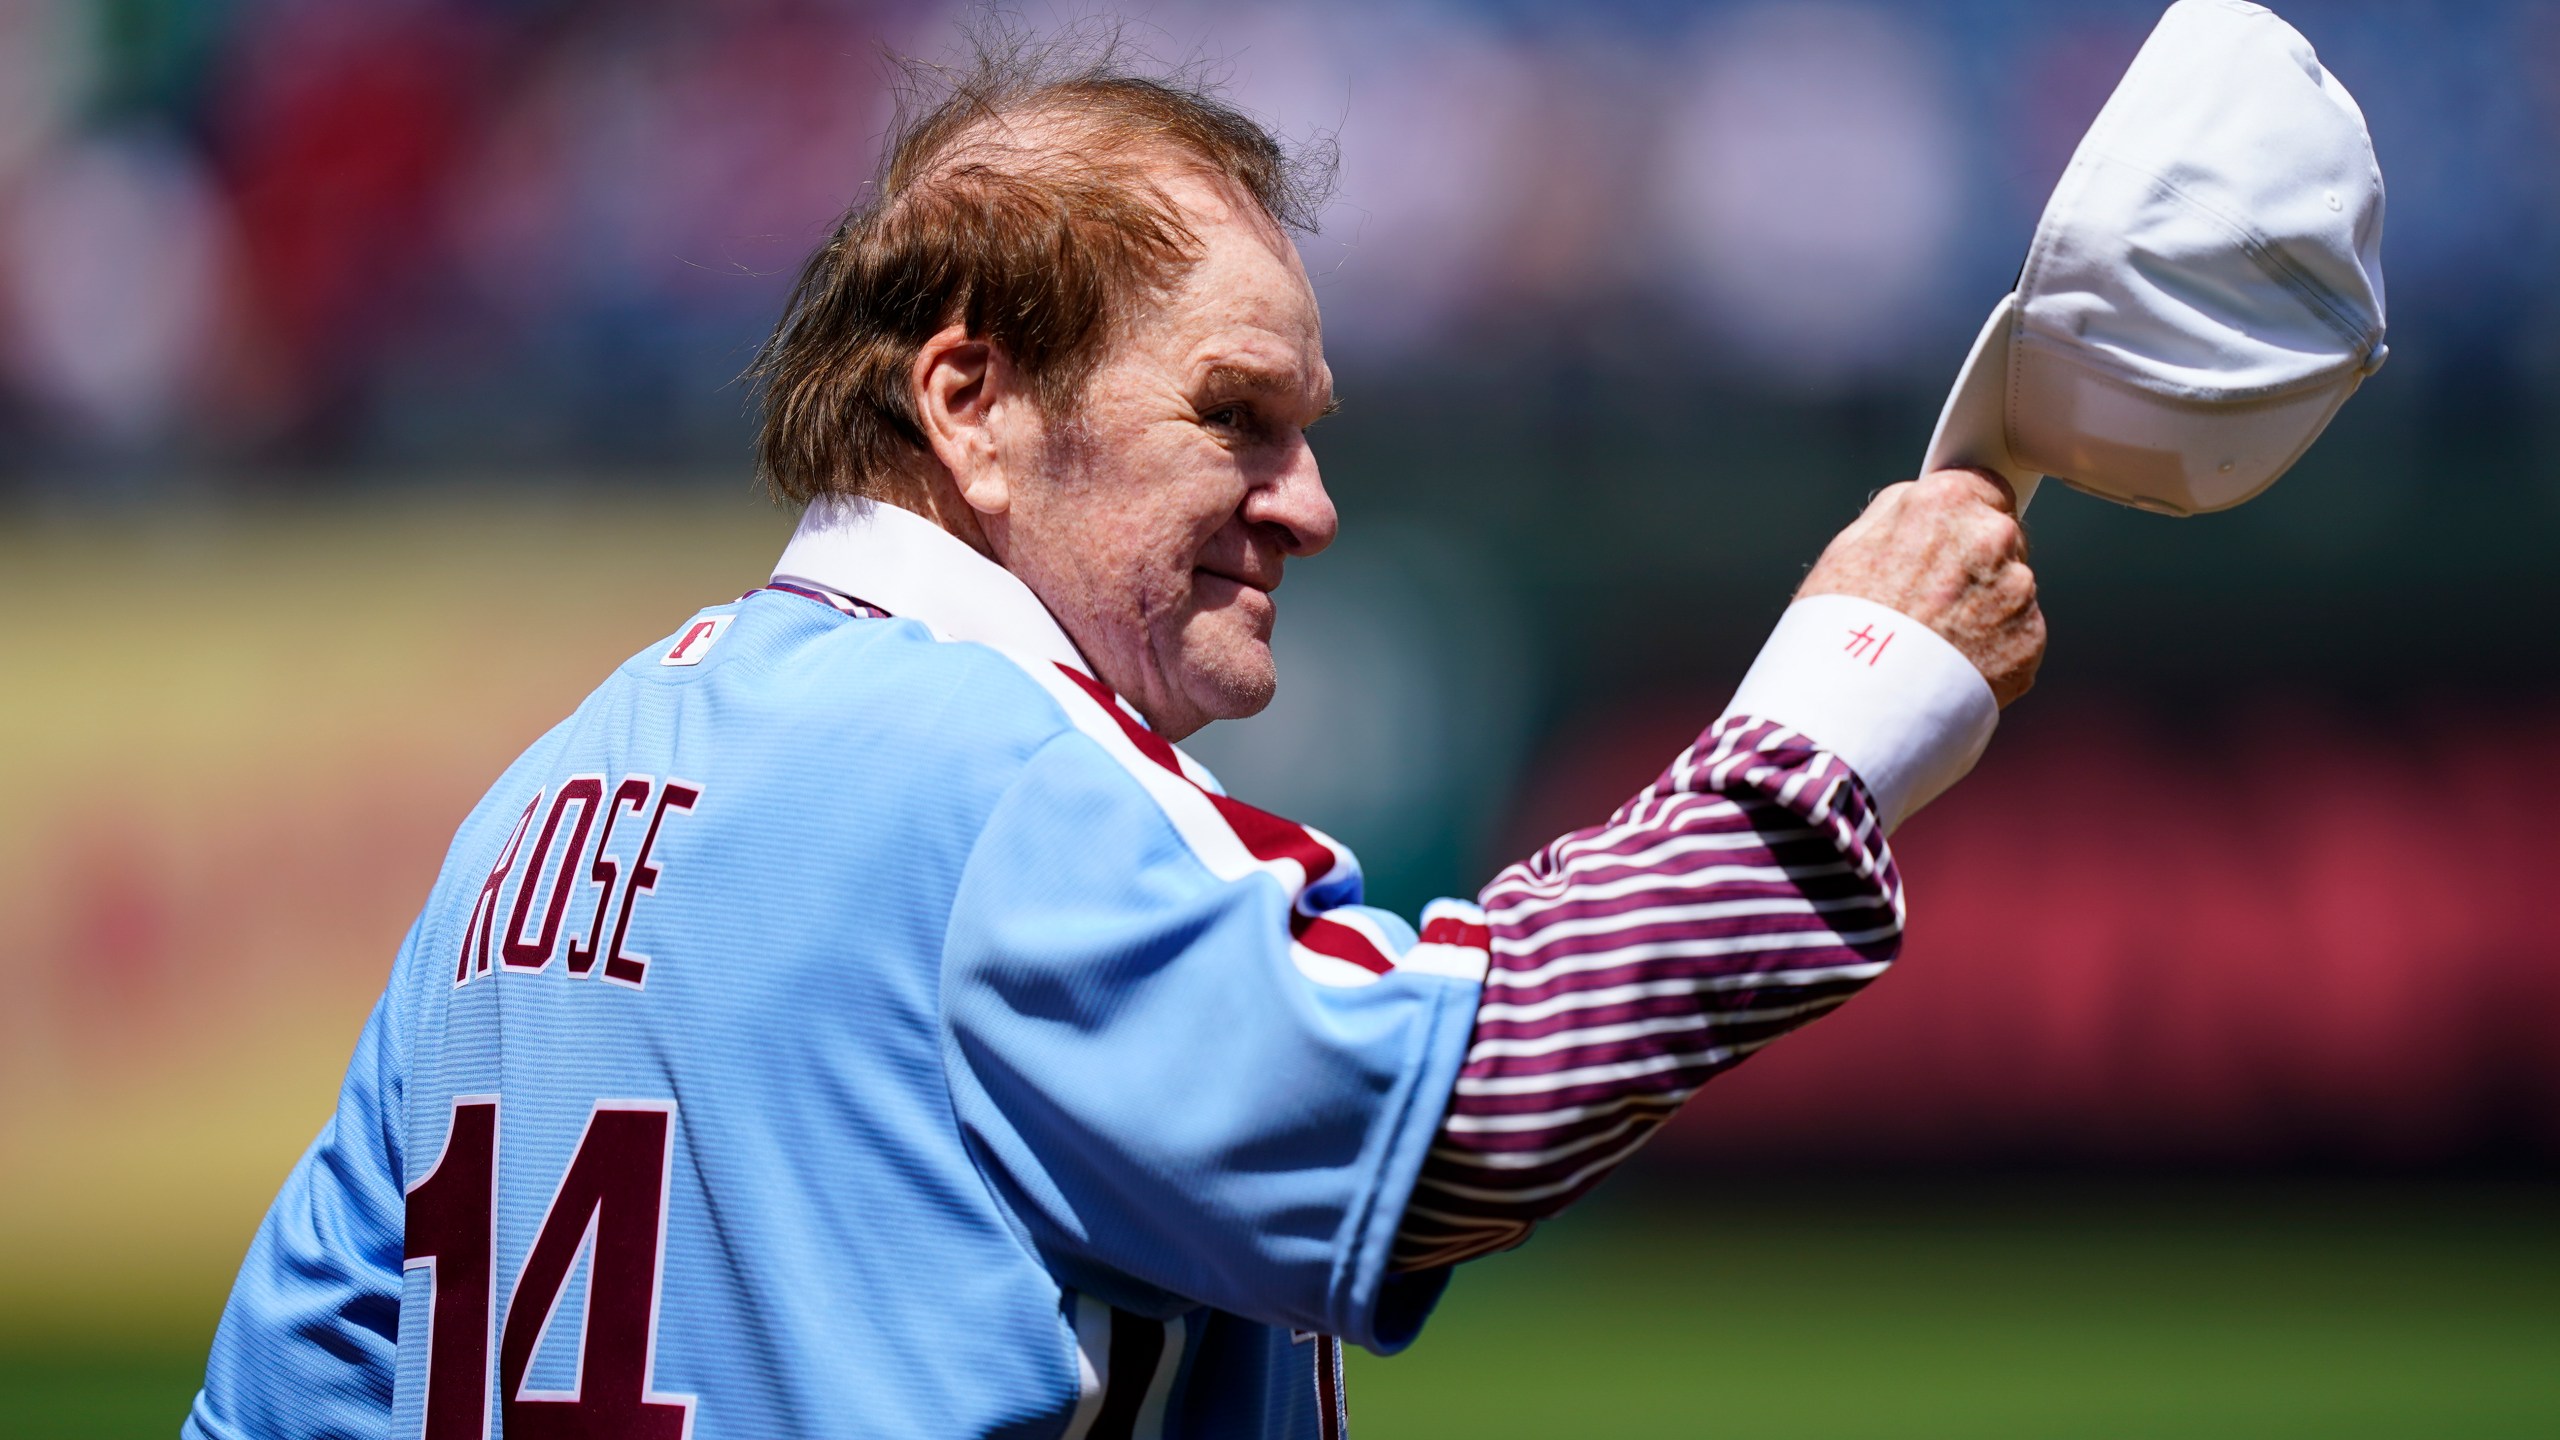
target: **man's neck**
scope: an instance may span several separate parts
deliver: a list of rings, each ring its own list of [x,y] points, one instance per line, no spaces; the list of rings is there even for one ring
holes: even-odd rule
[[[936,465],[929,476],[922,476],[900,487],[887,502],[920,515],[991,560],[997,559],[974,508],[966,503],[946,473]]]
[[[1076,647],[1032,590],[1008,570],[914,507],[883,501],[823,498],[810,504],[774,572],[775,580],[813,586],[870,604],[897,617],[922,621],[945,638],[979,642],[1090,671]]]

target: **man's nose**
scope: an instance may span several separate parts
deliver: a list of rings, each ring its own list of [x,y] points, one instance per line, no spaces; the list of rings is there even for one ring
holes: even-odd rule
[[[1256,486],[1247,494],[1241,513],[1255,527],[1269,527],[1280,532],[1282,549],[1291,557],[1318,553],[1331,544],[1339,531],[1339,515],[1325,487],[1312,448],[1301,438],[1288,461],[1270,481]]]

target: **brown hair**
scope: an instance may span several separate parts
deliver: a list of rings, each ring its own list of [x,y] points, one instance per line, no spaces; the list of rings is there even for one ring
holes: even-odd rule
[[[764,409],[757,445],[759,472],[777,498],[804,503],[828,494],[897,499],[926,448],[910,396],[910,372],[922,342],[951,323],[1002,347],[1051,415],[1073,405],[1127,302],[1175,281],[1196,257],[1196,239],[1151,176],[1167,151],[1247,195],[1278,225],[1310,232],[1332,170],[1331,144],[1319,139],[1298,156],[1195,73],[1138,73],[1116,28],[1035,43],[1013,29],[984,24],[968,36],[972,57],[962,68],[899,62],[909,80],[875,182],[804,265],[780,321],[748,373],[762,388]],[[1026,138],[1018,122],[1048,122]]]

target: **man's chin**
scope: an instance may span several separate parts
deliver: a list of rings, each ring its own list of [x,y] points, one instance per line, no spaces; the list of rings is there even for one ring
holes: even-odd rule
[[[1213,721],[1243,719],[1258,714],[1268,706],[1276,693],[1276,669],[1267,644],[1257,641],[1242,645],[1220,648],[1227,653],[1199,658],[1186,667],[1184,690],[1198,718],[1185,733],[1191,733]]]

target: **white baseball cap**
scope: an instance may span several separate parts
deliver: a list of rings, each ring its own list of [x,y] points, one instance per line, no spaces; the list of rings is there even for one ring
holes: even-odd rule
[[[2078,147],[2042,216],[2015,288],[1985,323],[1939,419],[1924,468],[1976,465],[2002,473],[2024,503],[2042,475],[2110,500],[2180,516],[2232,507],[2270,486],[2317,438],[2341,404],[2387,357],[2380,250],[2385,188],[2361,111],[2300,35],[2267,8],[2235,0],[2181,0],[2170,6]]]

